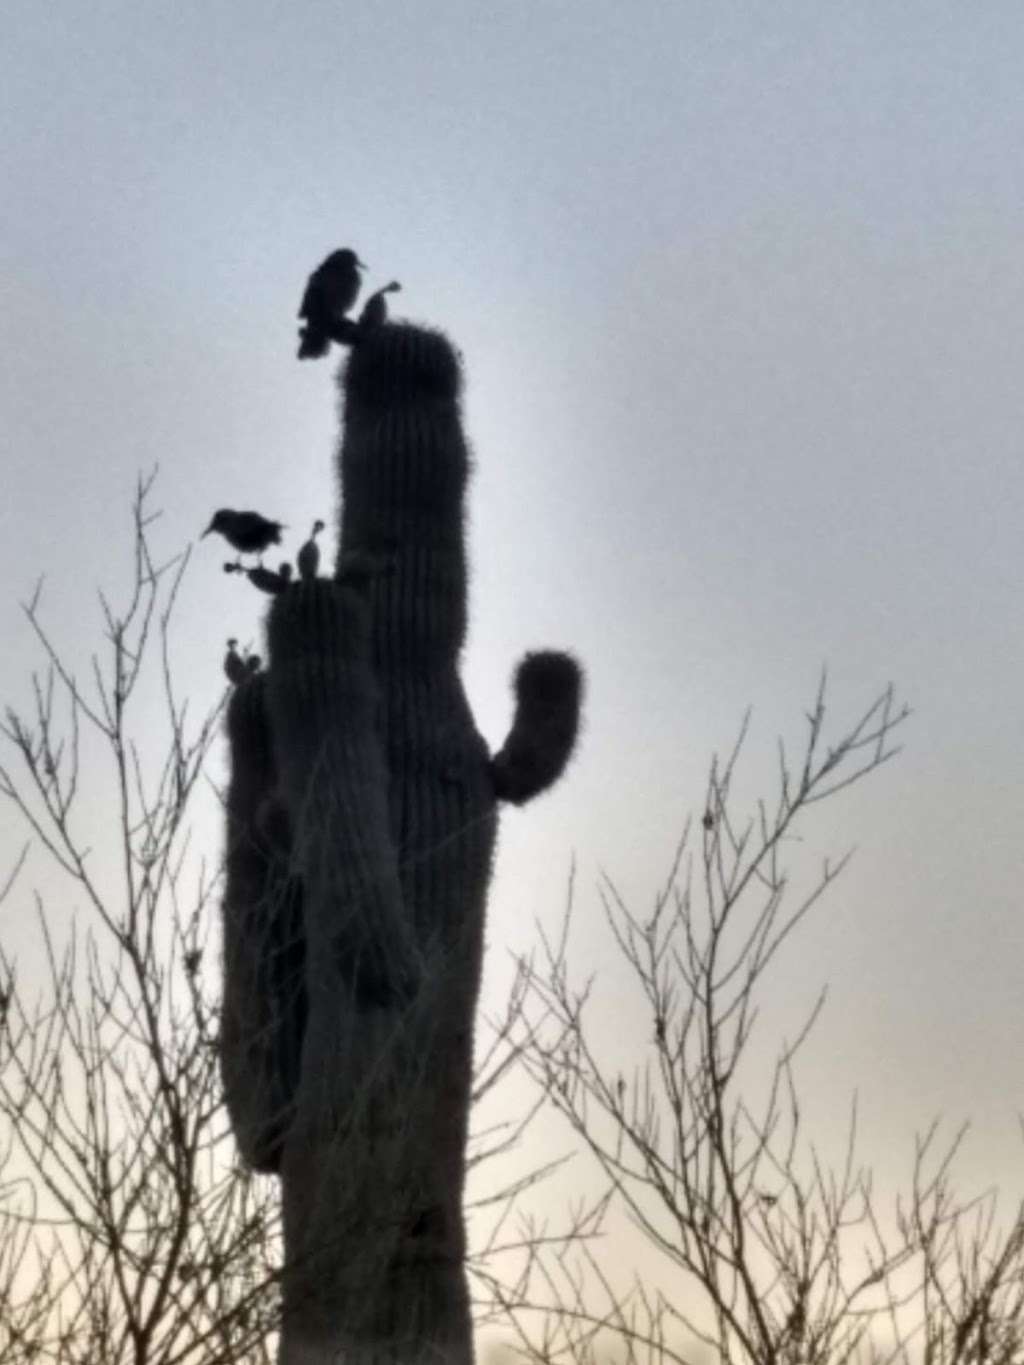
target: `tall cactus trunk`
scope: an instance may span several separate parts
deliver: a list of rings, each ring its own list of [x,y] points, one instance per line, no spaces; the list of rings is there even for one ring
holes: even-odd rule
[[[485,905],[496,834],[496,799],[524,802],[558,778],[575,742],[580,695],[580,669],[567,655],[533,654],[517,675],[518,707],[512,733],[494,763],[475,725],[457,671],[467,617],[464,496],[469,464],[459,409],[460,367],[444,337],[424,329],[385,325],[360,339],[343,374],[344,434],[339,457],[343,514],[335,578],[295,584],[275,599],[268,619],[269,672],[242,685],[232,700],[230,817],[243,831],[256,823],[251,806],[275,810],[287,861],[229,856],[225,919],[225,1017],[244,1021],[224,1034],[230,1112],[246,1160],[281,1174],[284,1220],[282,1365],[473,1364],[462,1211],[475,1013],[481,973]],[[286,916],[300,906],[302,931],[301,1054],[264,1028],[262,1050],[244,1031],[245,1018],[261,1026],[268,1002],[258,955],[242,952],[245,925],[266,905]],[[242,1083],[246,1067],[271,1079],[250,1096]],[[258,1111],[265,1094],[274,1111]]]
[[[458,408],[458,368],[444,338],[410,328],[382,328],[354,350],[344,378],[345,432],[340,455],[344,510],[335,580],[284,593],[271,613],[269,705],[304,896],[309,1012],[294,1122],[283,1147],[282,1174],[286,1248],[282,1364],[431,1359],[467,1365],[473,1360],[462,1209],[474,1015],[481,968],[484,910],[495,836],[495,801],[487,748],[476,729],[456,671],[467,619],[463,503],[468,464]]]

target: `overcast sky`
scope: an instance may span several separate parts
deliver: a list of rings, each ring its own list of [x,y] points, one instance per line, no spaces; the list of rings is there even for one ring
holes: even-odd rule
[[[801,1073],[826,1125],[859,1090],[867,1159],[909,1167],[911,1136],[937,1113],[974,1118],[977,1171],[1018,1181],[1024,927],[1021,903],[1024,648],[1019,611],[1024,501],[1024,178],[1024,8],[1014,0],[979,5],[783,3],[366,3],[32,4],[8,0],[0,49],[2,510],[0,622],[5,693],[21,696],[34,655],[16,603],[45,569],[49,625],[84,660],[96,637],[95,584],[117,585],[127,556],[128,505],[137,473],[159,461],[160,546],[170,553],[196,537],[218,505],[253,506],[289,524],[292,550],[316,515],[334,521],[335,364],[295,361],[295,311],[307,273],[333,247],[352,244],[369,264],[371,286],[400,279],[397,313],[446,329],[466,358],[466,420],[477,463],[470,495],[472,604],[464,673],[481,729],[496,747],[508,726],[510,670],[529,646],[569,646],[589,671],[586,723],[579,758],[554,794],[504,817],[489,928],[490,973],[560,911],[571,856],[578,858],[580,965],[599,965],[610,1001],[621,984],[592,887],[602,867],[640,910],[650,903],[713,751],[727,748],[751,704],[751,793],[769,773],[777,733],[797,736],[823,662],[831,671],[837,722],[850,719],[890,679],[916,712],[897,763],[835,803],[795,858],[860,846],[850,874],[792,946],[775,982],[782,1011],[805,1008],[826,981],[832,996]],[[183,589],[176,657],[197,708],[219,696],[225,636],[258,637],[261,605],[245,585],[220,573],[221,547],[202,542]],[[0,910],[0,934],[19,937],[11,903]]]

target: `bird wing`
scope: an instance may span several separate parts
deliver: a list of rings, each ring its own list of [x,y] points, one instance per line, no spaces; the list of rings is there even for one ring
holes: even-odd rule
[[[284,524],[267,518],[253,510],[247,510],[236,514],[236,528],[239,533],[247,537],[253,536],[266,538],[267,543],[280,543],[280,533],[284,528]]]
[[[305,288],[297,315],[300,318],[310,318],[316,311],[322,295],[323,285],[323,279],[320,267],[310,275]]]

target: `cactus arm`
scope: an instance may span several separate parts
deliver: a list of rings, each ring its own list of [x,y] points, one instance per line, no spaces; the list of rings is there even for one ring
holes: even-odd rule
[[[305,1022],[304,941],[301,924],[301,887],[289,873],[288,830],[276,793],[277,779],[265,710],[264,677],[256,674],[235,689],[228,707],[227,727],[231,759],[231,776],[226,797],[228,830],[223,925],[224,984],[220,1026],[220,1061],[228,1110],[243,1161],[258,1171],[277,1172],[297,1086],[302,1034]]]
[[[502,747],[491,760],[490,769],[497,798],[520,806],[547,789],[562,775],[574,749],[578,733],[583,687],[583,673],[577,661],[568,654],[557,651],[538,651],[526,655],[517,668],[513,685],[516,702],[512,727]]]

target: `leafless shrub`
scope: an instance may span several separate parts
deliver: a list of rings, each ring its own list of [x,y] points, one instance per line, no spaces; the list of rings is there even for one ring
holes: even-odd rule
[[[793,1061],[821,1010],[821,995],[793,1040],[781,1046],[755,1103],[750,1049],[767,972],[794,933],[845,867],[849,856],[824,862],[808,890],[795,895],[784,852],[806,810],[872,774],[896,753],[895,734],[907,715],[888,688],[836,742],[825,745],[826,693],[824,676],[808,719],[807,741],[795,765],[780,744],[776,795],[742,823],[733,811],[732,790],[748,724],[724,764],[712,763],[702,818],[687,826],[649,918],[636,916],[608,879],[600,889],[607,925],[639,991],[652,1027],[646,1060],[630,1078],[602,1062],[592,1021],[599,983],[574,981],[571,970],[572,887],[560,935],[521,965],[525,1004],[524,1065],[592,1157],[603,1180],[598,1198],[576,1213],[574,1240],[546,1243],[535,1224],[524,1227],[519,1278],[503,1298],[519,1352],[537,1360],[720,1361],[768,1365],[829,1365],[857,1361],[925,1361],[928,1365],[1019,1360],[1024,1326],[1024,1206],[1007,1230],[999,1230],[993,1198],[976,1203],[955,1197],[948,1177],[957,1142],[938,1152],[934,1129],[919,1146],[910,1194],[894,1213],[880,1211],[870,1171],[857,1164],[855,1103],[844,1152],[829,1162],[806,1137]],[[671,1275],[673,1294],[619,1281],[612,1214],[625,1214]]]
[[[210,935],[219,874],[192,853],[189,817],[219,720],[219,704],[193,723],[174,690],[169,627],[189,555],[156,564],[150,544],[149,479],[140,481],[133,504],[133,571],[127,604],[117,610],[101,595],[105,639],[84,686],[43,625],[39,589],[24,608],[47,663],[33,678],[33,704],[27,715],[10,708],[0,729],[11,751],[0,766],[0,791],[46,854],[52,891],[33,895],[46,964],[43,979],[29,982],[0,947],[4,1026],[0,1040],[0,1172],[0,1361],[215,1362],[266,1360],[276,1313],[277,1210],[272,1184],[250,1178],[235,1164],[222,1110],[216,1051],[216,950]],[[84,832],[99,811],[103,846],[92,849]],[[65,911],[69,892],[88,909],[84,922]],[[104,782],[97,755],[113,766],[113,792]],[[13,874],[3,887],[10,906]],[[153,734],[157,709],[164,729]]]

